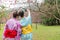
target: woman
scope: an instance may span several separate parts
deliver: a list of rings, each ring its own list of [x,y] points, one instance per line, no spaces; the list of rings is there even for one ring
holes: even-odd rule
[[[27,8],[28,16],[26,18],[24,15],[24,11],[21,11],[21,10],[18,12],[21,18],[20,23],[22,27],[22,33],[21,40],[32,40],[32,30],[31,23],[32,25],[31,18],[30,12]]]
[[[19,15],[16,10],[15,12],[14,10],[13,14],[13,18],[12,18],[8,20],[4,29],[3,38],[3,40],[20,40],[21,28],[19,21],[18,23]]]

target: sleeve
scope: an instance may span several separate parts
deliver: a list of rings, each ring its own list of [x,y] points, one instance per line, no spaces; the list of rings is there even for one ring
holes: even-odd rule
[[[30,10],[28,13],[27,19],[30,25],[31,24],[32,26],[32,20]]]
[[[28,13],[27,19],[30,19],[31,18],[31,14],[29,10]]]
[[[3,39],[7,38],[4,36],[5,29],[6,30],[8,28],[7,23],[6,23],[4,27],[3,35]]]
[[[18,25],[18,31],[17,29],[18,33],[17,35],[20,35],[22,30],[21,31],[21,26],[19,22]]]

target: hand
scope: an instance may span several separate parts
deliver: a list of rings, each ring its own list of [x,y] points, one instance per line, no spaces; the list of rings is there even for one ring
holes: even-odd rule
[[[2,39],[5,40],[5,38]]]
[[[28,10],[27,8],[27,12],[30,12],[29,8]]]

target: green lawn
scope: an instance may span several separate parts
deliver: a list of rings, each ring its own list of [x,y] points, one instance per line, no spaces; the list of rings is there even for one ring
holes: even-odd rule
[[[49,26],[39,25],[38,23],[38,27],[37,31],[34,23],[33,25],[33,40],[60,40],[60,26]],[[1,31],[0,29],[0,40],[2,40],[2,38],[3,26]]]
[[[34,24],[33,27],[33,33],[34,37],[33,35],[33,40],[60,40],[60,26],[49,26],[39,25],[38,23],[38,29],[36,31],[35,26]]]
[[[4,27],[3,29],[4,25],[1,25],[0,28],[1,26],[0,35],[0,40],[2,40],[2,37],[3,33],[2,35],[3,31]]]

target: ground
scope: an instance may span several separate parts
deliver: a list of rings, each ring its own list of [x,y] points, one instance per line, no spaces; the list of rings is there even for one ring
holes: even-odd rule
[[[38,29],[36,29],[36,25],[34,24],[32,25],[33,31],[33,40],[60,40],[60,26],[47,26],[39,24],[38,25]],[[3,27],[2,25],[2,29],[0,31],[0,40],[2,40],[2,37]]]

